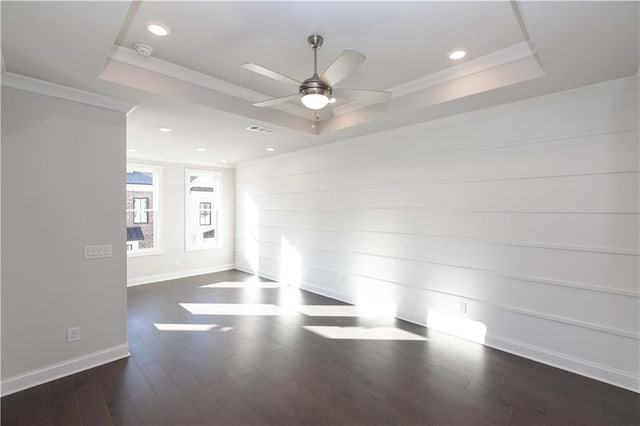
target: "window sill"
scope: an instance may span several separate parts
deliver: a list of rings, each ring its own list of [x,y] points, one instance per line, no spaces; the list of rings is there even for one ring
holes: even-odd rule
[[[212,249],[219,249],[223,247],[221,244],[215,244],[217,245],[213,245],[198,247],[199,246],[193,247],[186,247],[185,250],[187,252],[196,251],[200,251]]]
[[[163,254],[162,250],[156,249],[152,249],[148,250],[131,252],[127,252],[127,258],[130,258],[141,257],[159,255]]]

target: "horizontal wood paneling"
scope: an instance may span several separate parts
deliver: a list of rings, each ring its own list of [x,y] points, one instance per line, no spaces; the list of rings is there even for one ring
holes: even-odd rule
[[[640,301],[636,295],[601,291],[586,287],[571,287],[560,282],[550,283],[532,278],[470,268],[462,268],[448,265],[427,263],[407,259],[391,258],[358,253],[311,249],[293,245],[296,251],[305,262],[301,266],[330,271],[347,276],[356,276],[397,283],[398,285],[423,289],[449,295],[462,297],[505,307],[516,307],[533,315],[561,317],[619,330],[624,333],[636,335],[640,332],[640,325],[636,320]],[[278,268],[289,261],[282,253],[282,245],[273,243],[260,243],[260,261],[276,262]],[[569,306],[566,302],[567,297],[573,301]]]
[[[287,232],[274,229],[260,235],[261,253],[274,258],[279,255],[282,238],[297,249],[314,249],[318,252],[329,251],[339,256],[358,256],[363,263],[362,257],[368,255],[376,258],[370,262],[375,264],[382,258],[388,258],[393,261],[404,259],[425,264],[446,266],[451,269],[467,269],[491,273],[495,275],[516,276],[540,282],[554,282],[568,286],[581,286],[638,295],[637,286],[640,279],[638,275],[638,257],[634,255],[606,254],[594,252],[498,245],[462,241],[429,239],[413,236],[393,234],[358,233],[325,240],[324,244],[319,240],[303,241],[292,239]],[[345,263],[328,267],[337,270],[346,267]],[[366,262],[356,268],[367,269],[371,267]],[[237,249],[244,247],[241,239],[237,244]],[[353,264],[355,260],[348,260],[347,264]]]
[[[394,183],[429,181],[442,182],[449,180],[486,180],[507,178],[518,178],[623,172],[636,170],[638,153],[638,133],[636,129],[609,133],[546,141],[522,145],[509,145],[490,148],[422,154],[383,160],[384,173],[380,173],[372,163],[361,164],[348,169],[338,169],[328,175],[323,171],[302,174],[293,179],[289,176],[280,176],[243,183],[248,194],[331,190],[374,185],[386,185]]]
[[[311,192],[306,191],[280,194],[257,194],[249,197],[262,209],[308,209],[315,210],[332,209],[337,206],[348,209],[383,208],[448,208],[470,210],[488,210],[511,211],[526,210],[583,212],[608,210],[619,211],[637,211],[640,191],[637,171],[628,173],[575,176],[563,176],[547,178],[521,179],[494,181],[480,181],[456,183],[428,183],[398,184],[365,188]]]
[[[293,263],[299,263],[302,287],[354,303],[367,298],[397,304],[399,316],[423,324],[430,308],[458,316],[457,303],[462,300],[469,306],[466,318],[485,323],[489,332],[487,343],[627,387],[638,389],[638,341],[640,308],[639,243],[640,184],[639,186],[638,78],[628,78],[341,142],[241,165],[237,170],[236,263],[273,279],[293,260],[282,252],[283,244],[295,253]]]
[[[285,211],[261,211],[254,222],[266,233],[270,227],[286,229],[292,236],[298,235],[302,238],[323,238],[323,233],[330,234],[325,238],[342,238],[335,232],[373,232],[418,235],[445,238],[479,240],[496,243],[511,243],[535,246],[564,247],[589,250],[638,252],[640,228],[638,214],[610,214],[606,213],[592,214],[566,213],[525,213],[438,211],[418,209],[368,209],[353,211],[313,211],[307,210]],[[238,227],[244,226],[245,219],[239,213],[235,221]]]
[[[637,115],[633,115],[638,103],[636,82],[613,83],[609,93],[597,93],[593,90],[579,90],[566,94],[517,103],[506,106],[475,112],[386,132],[361,137],[350,140],[348,146],[342,146],[338,151],[332,144],[275,158],[271,161],[259,161],[242,168],[242,173],[238,176],[239,182],[267,179],[274,177],[347,169],[364,164],[388,160],[400,157],[408,157],[449,151],[470,150],[484,150],[492,147],[528,144],[536,142],[580,137],[638,129]]]

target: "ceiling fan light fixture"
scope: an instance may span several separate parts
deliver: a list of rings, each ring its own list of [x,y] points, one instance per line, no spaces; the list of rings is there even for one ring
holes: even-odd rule
[[[311,93],[309,94],[305,94],[301,95],[301,100],[304,105],[308,108],[314,110],[318,110],[323,108],[329,103],[329,99],[326,95],[322,94]]]
[[[318,110],[324,108],[329,102],[330,98],[332,98],[332,94],[331,87],[322,82],[315,73],[314,76],[304,81],[300,88],[299,93],[302,103],[308,108],[312,110]]]

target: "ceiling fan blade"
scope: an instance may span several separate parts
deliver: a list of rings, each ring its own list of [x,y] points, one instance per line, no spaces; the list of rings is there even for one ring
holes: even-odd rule
[[[254,103],[253,105],[257,107],[266,107],[271,106],[289,101],[290,100],[299,99],[299,94],[292,94],[294,95],[290,95],[283,97],[270,99],[265,101]]]
[[[320,77],[320,79],[331,86],[335,85],[346,77],[365,61],[366,57],[362,53],[347,49],[338,56],[334,61],[323,73]]]
[[[281,82],[287,84],[296,86],[300,86],[301,83],[292,78],[285,75],[281,73],[274,71],[253,63],[246,63],[242,64],[242,68],[249,70],[264,76]]]
[[[358,101],[377,103],[387,102],[391,96],[391,92],[387,91],[364,90],[358,89],[334,89],[332,93],[334,97],[339,98]]]

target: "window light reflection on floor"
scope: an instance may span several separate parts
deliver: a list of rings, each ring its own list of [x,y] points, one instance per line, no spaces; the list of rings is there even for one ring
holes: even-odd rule
[[[252,304],[248,303],[230,304],[204,303],[179,303],[183,308],[195,315],[244,315],[267,316],[280,316],[301,314],[312,317],[344,317],[363,318],[367,317],[374,318],[394,318],[396,311],[395,305],[368,305],[364,306],[346,305],[305,305],[299,290],[291,288],[282,288],[277,304]]]
[[[280,288],[281,284],[277,282],[271,282],[249,281],[245,281],[241,282],[226,282],[214,283],[200,286],[200,288],[241,288],[252,289],[256,288],[263,289]]]
[[[246,303],[240,304],[227,304],[205,303],[180,303],[181,306],[192,314],[197,315],[241,315],[264,316],[274,316],[295,315],[295,312],[289,311],[273,304],[250,304]]]
[[[332,326],[304,326],[303,328],[318,335],[328,339],[341,339],[364,340],[387,340],[410,341],[426,341],[430,339],[395,327],[375,327],[371,328],[346,326],[348,327]]]
[[[395,315],[395,305],[382,307],[378,309],[374,309],[371,305],[365,307],[352,305],[300,305],[297,309],[299,312],[311,317],[372,317],[393,318]]]
[[[397,305],[395,304],[379,300],[371,299],[361,299],[356,302],[356,307],[359,314],[358,316],[365,317],[375,317],[394,318],[397,314]]]
[[[164,323],[154,323],[154,325],[158,330],[163,331],[209,331],[219,326],[215,324],[190,324],[186,323],[184,324],[180,324],[172,323],[174,324]]]

